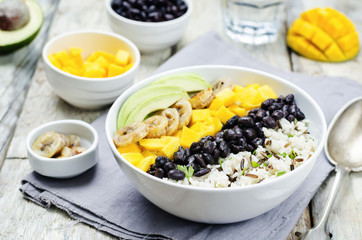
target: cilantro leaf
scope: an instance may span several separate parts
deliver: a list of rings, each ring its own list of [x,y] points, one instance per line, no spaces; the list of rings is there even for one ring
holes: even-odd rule
[[[189,178],[193,176],[194,170],[192,166],[186,167],[188,166],[177,165],[177,169],[183,171],[185,173],[185,177],[189,180]]]
[[[278,171],[277,173],[277,177],[282,175],[286,173],[286,171]]]
[[[251,161],[252,167],[255,168],[260,166],[257,162]]]

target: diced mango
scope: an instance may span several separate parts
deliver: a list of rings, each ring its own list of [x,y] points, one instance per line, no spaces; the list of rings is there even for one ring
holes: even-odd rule
[[[209,135],[213,135],[215,130],[213,123],[212,124],[208,124],[204,122],[197,122],[191,126],[190,129],[196,132],[198,132],[201,136],[201,138]]]
[[[106,72],[103,68],[102,69],[98,63],[91,63],[85,62],[84,64],[84,68],[83,75],[84,77],[97,78],[102,78],[106,76]]]
[[[123,154],[124,153],[140,153],[141,151],[141,150],[137,143],[132,143],[132,144],[122,147],[118,147],[117,149],[119,153]]]
[[[142,151],[141,153],[145,158],[151,156],[155,158],[158,156],[154,153],[150,151],[146,150]]]
[[[70,67],[63,67],[62,70],[69,73],[74,75],[81,76],[82,74],[81,70],[76,68]]]
[[[178,138],[174,138],[172,139],[161,149],[161,153],[165,155],[166,157],[171,158],[173,157],[174,152],[176,152],[179,146],[179,142]]]
[[[60,69],[62,68],[62,66],[60,62],[56,59],[54,55],[49,55],[48,57],[50,62],[56,67]]]
[[[114,64],[110,64],[108,70],[108,77],[111,77],[119,75],[125,72],[126,71],[125,68]]]
[[[216,117],[212,117],[211,119],[213,123],[214,127],[214,133],[211,135],[214,135],[222,129],[223,125],[220,120]]]
[[[62,66],[67,66],[67,64],[70,60],[71,59],[69,54],[65,51],[61,51],[57,53],[54,53],[54,57],[60,62]]]
[[[216,93],[216,97],[220,99],[223,103],[224,106],[228,106],[234,103],[235,101],[236,94],[230,89],[229,88],[225,88],[217,94]]]
[[[123,153],[122,156],[133,165],[135,165],[135,166],[144,158],[142,154],[140,153]]]
[[[183,129],[181,129],[177,131],[173,136],[181,138],[182,130]]]
[[[196,110],[192,110],[191,124],[198,122],[206,121],[207,119],[211,117],[211,114],[209,109],[194,109]]]
[[[82,51],[83,53],[83,49],[79,48],[71,47],[70,49],[69,47],[69,52],[71,56],[77,56],[81,54]]]
[[[109,62],[103,57],[101,56],[97,58],[94,62],[94,63],[98,63],[99,64],[101,68],[106,69],[108,69],[109,65]]]
[[[162,141],[164,145],[166,145],[172,140],[176,139],[178,142],[180,139],[181,138],[174,136],[162,136],[161,138],[161,142]]]
[[[252,88],[256,90],[257,89],[260,87],[260,84],[248,84],[248,85],[244,87],[248,88]]]
[[[224,125],[227,121],[228,120],[235,115],[234,113],[229,110],[224,106],[221,107],[221,108],[214,113],[215,114],[214,116],[220,119],[220,120]]]
[[[216,111],[223,106],[224,106],[223,103],[223,101],[222,100],[218,98],[214,98],[210,104],[208,108],[209,109],[212,111]]]
[[[238,93],[240,93],[242,91],[243,87],[239,85],[235,85],[233,88],[233,92]]]
[[[278,97],[278,95],[269,87],[271,86],[266,85],[262,85],[262,86],[258,88],[258,92],[259,92],[262,98],[262,101],[265,101],[267,99],[272,98],[274,99]]]
[[[139,141],[139,143],[140,145],[148,150],[155,151],[160,151],[164,146],[164,145],[163,141],[159,138],[156,138],[152,139],[143,139]]]
[[[150,165],[154,164],[155,160],[155,157],[151,156],[144,158],[138,162],[135,166],[141,170],[145,172],[146,172],[150,169]]]
[[[186,148],[189,148],[192,143],[198,141],[201,137],[201,135],[197,132],[196,132],[185,126],[184,126],[182,130],[181,138],[180,141],[180,145]]]
[[[245,109],[240,107],[236,105],[232,105],[227,108],[231,111],[232,111],[232,112],[240,117],[242,117],[246,115],[246,111]]]
[[[259,90],[260,89],[256,90],[253,88],[243,88],[245,89],[241,92],[237,94],[237,99],[241,102],[241,106],[247,110],[260,106],[261,102],[265,100],[264,99],[261,95]]]
[[[115,62],[120,65],[123,66],[127,65],[130,59],[130,55],[129,52],[121,49],[119,49],[116,54],[115,58]]]

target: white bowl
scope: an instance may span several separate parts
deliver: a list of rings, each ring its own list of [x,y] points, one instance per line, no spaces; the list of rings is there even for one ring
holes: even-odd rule
[[[170,71],[155,75],[135,85],[120,96],[110,108],[106,121],[106,133],[108,142],[117,161],[122,170],[135,187],[150,201],[164,210],[179,217],[194,221],[208,223],[230,223],[253,218],[270,210],[288,198],[300,186],[315,164],[324,144],[326,133],[326,125],[323,113],[317,103],[304,91],[290,82],[276,76],[260,71],[241,67],[223,66],[194,66]],[[182,72],[198,73],[210,82],[221,77],[231,79],[235,84],[245,85],[253,83],[267,84],[279,95],[294,94],[297,103],[310,121],[309,128],[310,133],[317,142],[316,152],[302,165],[291,172],[283,175],[274,180],[240,188],[211,189],[192,186],[180,185],[157,178],[140,170],[125,160],[117,150],[112,140],[116,132],[117,115],[122,105],[129,96],[162,76]]]
[[[62,99],[74,106],[85,109],[96,109],[112,103],[119,95],[133,84],[140,62],[140,53],[136,46],[130,41],[124,37],[113,33],[89,30],[76,31],[65,33],[54,38],[47,42],[43,49],[42,56],[45,63],[45,69],[47,78],[54,92]],[[64,50],[68,49],[71,47],[76,47],[84,49],[83,56],[87,56],[96,51],[103,51],[115,54],[118,49],[125,49],[130,52],[133,67],[126,72],[117,76],[106,78],[90,78],[73,75],[61,70],[53,65],[48,59],[48,55]]]
[[[42,175],[55,178],[68,178],[73,177],[82,173],[94,166],[98,160],[98,134],[94,128],[86,122],[78,120],[60,120],[47,123],[32,130],[28,135],[26,141],[26,145],[30,164],[33,170]],[[84,152],[74,156],[65,158],[51,158],[43,157],[34,152],[31,147],[34,141],[41,135],[46,132],[50,132],[51,131],[68,135],[76,135],[80,137],[80,146],[86,148]]]
[[[175,19],[169,21],[157,22],[145,22],[133,20],[124,17],[115,12],[111,7],[112,0],[105,0],[106,9],[111,29],[115,32],[121,34],[125,36],[135,43],[139,49],[143,52],[150,52],[160,50],[171,46],[177,43],[182,37],[184,33],[193,8],[191,0],[184,0],[188,7],[187,11],[181,16]]]

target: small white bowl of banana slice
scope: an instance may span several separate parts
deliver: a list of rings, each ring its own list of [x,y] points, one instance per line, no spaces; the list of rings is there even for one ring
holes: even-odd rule
[[[30,164],[34,171],[42,175],[55,178],[68,178],[76,176],[84,172],[94,166],[98,160],[98,135],[95,129],[89,124],[80,120],[59,120],[57,121],[49,122],[32,130],[28,135],[26,141],[26,145]]]

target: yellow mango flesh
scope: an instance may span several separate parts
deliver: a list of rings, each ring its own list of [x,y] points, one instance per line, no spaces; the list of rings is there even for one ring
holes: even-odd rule
[[[289,29],[287,35],[287,42],[288,46],[301,55],[313,60],[329,62],[339,62],[348,60],[356,56],[359,51],[359,40],[358,35],[352,22],[344,15],[336,10],[329,8],[315,8],[302,13],[299,18],[295,20]]]
[[[93,52],[84,62],[81,54],[83,50],[79,48],[69,48],[68,51],[64,50],[59,52],[57,52],[48,56],[50,62],[56,67],[62,70],[71,74],[83,77],[96,78],[101,78],[112,77],[117,76],[126,72],[133,66],[131,59],[130,53],[125,50],[119,49],[115,55],[103,51],[99,51]]]

